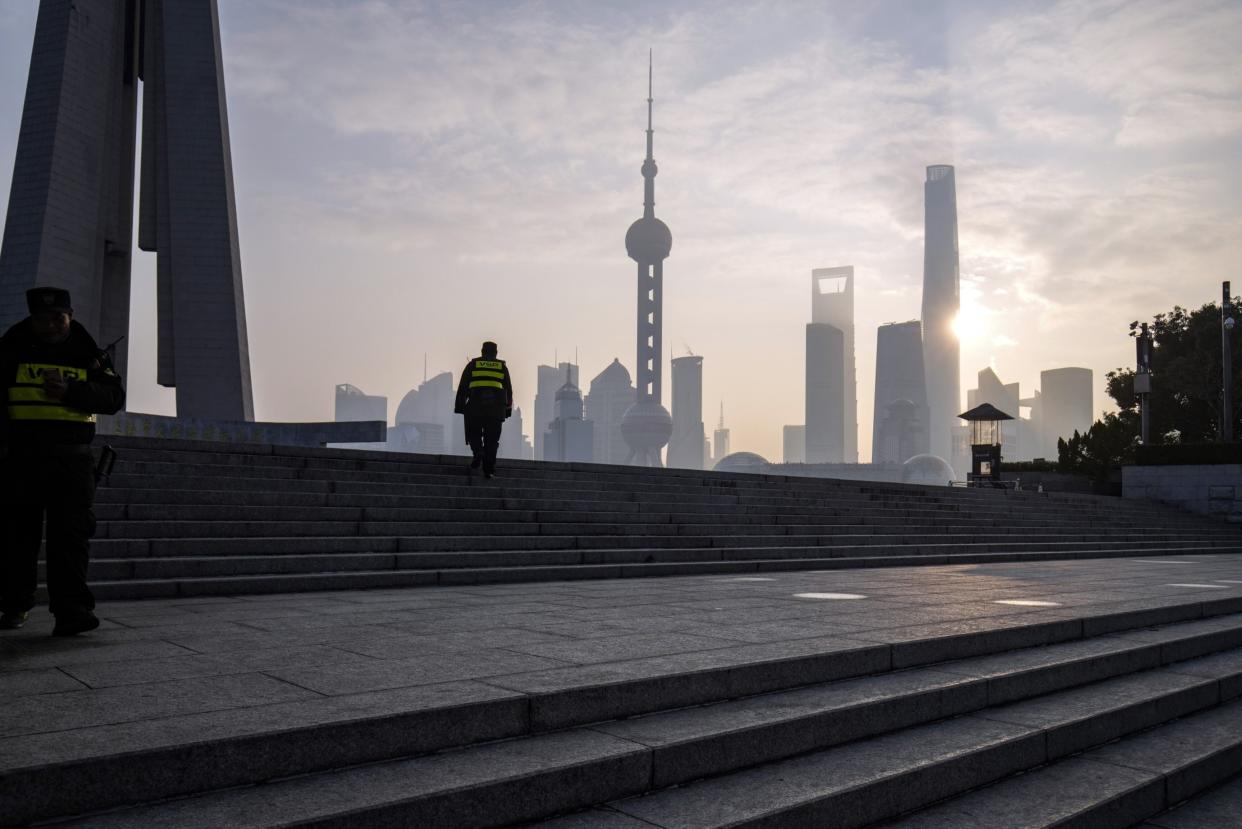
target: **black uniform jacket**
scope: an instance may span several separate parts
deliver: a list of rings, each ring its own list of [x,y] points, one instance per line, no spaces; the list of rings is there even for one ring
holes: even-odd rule
[[[46,344],[35,339],[27,319],[12,326],[0,340],[0,373],[6,397],[0,421],[0,447],[37,447],[45,445],[90,444],[95,434],[94,414],[113,414],[125,404],[125,390],[106,353],[100,350],[94,339],[80,323],[72,321],[68,337],[60,343]],[[56,368],[67,381],[67,392],[61,401],[53,401],[43,390],[43,371]]]
[[[503,419],[510,416],[513,405],[513,394],[510,376],[504,361],[495,358],[477,357],[468,363],[462,373],[457,391],[454,412],[471,416]]]

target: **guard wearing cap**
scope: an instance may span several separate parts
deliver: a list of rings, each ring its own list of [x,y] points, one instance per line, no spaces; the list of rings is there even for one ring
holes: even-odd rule
[[[100,623],[93,612],[95,600],[87,585],[88,545],[95,528],[93,509],[95,478],[90,445],[95,433],[95,415],[116,413],[124,404],[125,392],[108,356],[81,324],[75,321],[68,290],[42,286],[26,292],[30,316],[10,328],[0,340],[0,376],[6,388],[7,403],[0,431],[0,478],[4,547],[0,554],[0,630],[21,628],[35,603],[38,554],[46,520],[46,565],[50,609],[56,620],[53,635],[67,636],[93,629]]]
[[[513,394],[509,372],[505,363],[497,358],[498,348],[496,343],[488,341],[482,344],[481,356],[470,361],[462,373],[457,392],[454,412],[464,415],[466,440],[473,453],[471,469],[482,467],[485,477],[491,479],[494,475],[495,465],[503,421],[512,414]]]

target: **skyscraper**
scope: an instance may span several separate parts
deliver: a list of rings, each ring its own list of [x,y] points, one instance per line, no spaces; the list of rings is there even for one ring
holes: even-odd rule
[[[535,459],[541,460],[545,459],[544,442],[547,430],[555,416],[554,406],[556,393],[566,381],[566,376],[576,387],[579,379],[578,366],[565,362],[559,362],[556,366],[541,365],[537,367],[536,394],[534,400],[534,422],[532,426]]]
[[[567,371],[565,383],[556,391],[554,405],[554,417],[544,437],[544,459],[551,461],[576,462],[593,462],[593,422],[583,419],[583,401],[579,390]]]
[[[138,247],[157,253],[158,383],[176,389],[177,412],[180,416],[241,421],[253,420],[250,365],[217,5],[215,0],[44,0],[40,3],[0,259],[0,328],[25,316],[24,290],[40,283],[69,288],[77,317],[104,345],[117,341],[114,358],[120,373],[126,370],[132,239],[139,80],[142,84],[142,160]]]
[[[584,399],[584,417],[594,422],[594,459],[596,463],[621,464],[626,463],[630,450],[622,435],[621,424],[624,414],[635,401],[635,393],[630,374],[617,358],[591,381],[590,388]]]
[[[1038,420],[1039,448],[1040,456],[1050,459],[1058,458],[1057,438],[1069,439],[1076,430],[1083,434],[1093,423],[1093,372],[1085,368],[1068,367],[1041,372]]]
[[[520,407],[514,407],[512,414],[504,423],[497,456],[508,459],[525,459],[525,437],[523,433],[524,427],[522,411]]]
[[[794,463],[805,463],[806,459],[805,446],[806,448],[805,425],[785,425],[782,430],[783,446],[783,462],[787,464]]]
[[[811,463],[834,462],[857,463],[857,402],[854,342],[854,275],[852,266],[812,270],[812,321],[806,328],[806,461]]]
[[[959,261],[954,167],[948,165],[928,166],[925,187],[925,238],[922,310],[923,338],[928,415],[929,452],[953,463],[952,433],[959,422],[955,417],[961,412],[960,369],[960,347],[954,324],[960,308],[959,289]]]
[[[338,384],[335,389],[335,406],[334,421],[339,422],[362,421],[374,421],[387,422],[387,397],[383,396],[366,395],[361,389],[350,384]]]
[[[622,419],[622,433],[630,449],[629,461],[641,466],[661,466],[661,451],[672,434],[672,418],[662,404],[662,296],[663,262],[671,252],[672,236],[666,224],[654,216],[654,181],[658,168],[653,157],[652,96],[652,72],[649,58],[648,127],[646,131],[646,157],[641,168],[644,184],[644,215],[630,226],[625,237],[626,252],[637,264],[637,320],[636,401]]]
[[[713,465],[730,453],[730,430],[725,427],[723,402],[720,403],[720,413],[718,425],[713,433],[712,446],[712,457]]]
[[[702,417],[702,357],[692,355],[672,359],[672,434],[668,446],[668,466],[689,469],[701,469],[705,466],[703,452],[705,433]]]
[[[409,432],[404,427],[415,427],[417,451],[456,454],[468,454],[464,441],[464,424],[461,417],[453,413],[456,393],[455,377],[450,372],[441,372],[424,381],[415,389],[407,393],[399,404],[395,417],[395,432]]]
[[[903,462],[913,455],[928,452],[927,437],[928,413],[923,355],[922,327],[918,320],[901,323],[889,323],[878,327],[873,424],[872,463]],[[902,407],[890,428],[885,430],[885,421],[890,417],[890,406],[900,401],[908,401],[913,408]],[[907,457],[897,457],[909,450]],[[918,434],[906,434],[913,429]]]
[[[1001,433],[1004,458],[1013,461],[1029,459],[1029,447],[1023,447],[1024,425],[1030,425],[1020,418],[1021,396],[1019,383],[1003,383],[993,368],[989,367],[978,372],[976,389],[968,389],[966,408],[971,409],[986,402],[1014,419],[1001,422]]]

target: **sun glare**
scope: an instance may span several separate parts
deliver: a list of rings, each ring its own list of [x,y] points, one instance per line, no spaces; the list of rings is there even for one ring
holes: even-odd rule
[[[983,335],[985,324],[979,315],[970,313],[963,309],[955,317],[951,325],[953,331],[960,341],[964,343],[976,341]]]

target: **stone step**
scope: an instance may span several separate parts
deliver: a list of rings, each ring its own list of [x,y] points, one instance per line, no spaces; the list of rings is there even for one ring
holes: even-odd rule
[[[1219,786],[1202,791],[1168,810],[1151,818],[1135,829],[1234,829],[1242,824],[1242,774],[1238,774]]]
[[[753,502],[737,495],[687,495],[683,493],[644,493],[617,489],[601,490],[538,490],[525,487],[463,486],[459,487],[394,485],[369,482],[281,481],[263,479],[159,478],[130,480],[115,476],[116,495],[103,495],[103,502],[126,499],[124,493],[138,489],[169,491],[219,491],[223,485],[234,493],[259,492],[269,495],[278,493],[304,497],[311,493],[420,499],[427,498],[457,498],[467,503],[476,502],[480,498],[549,503],[572,503],[590,509],[594,503],[618,503],[628,510],[631,503],[669,504],[673,503],[718,504],[760,508],[767,506],[816,510],[867,510],[883,514],[887,509],[897,513],[990,517],[1004,522],[1022,518],[1063,521],[1098,521],[1120,525],[1137,520],[1189,525],[1203,522],[1188,514],[1149,509],[1131,512],[1121,507],[1105,512],[1077,513],[1058,509],[1008,508],[1003,504],[983,504],[968,510],[956,504],[943,507],[905,503],[884,504],[869,500],[836,499],[826,502],[792,494],[786,498],[765,497]]]
[[[1133,555],[1136,549],[1169,550],[1169,542],[1140,547],[1133,544],[1068,542],[992,544],[974,542],[949,545],[885,545],[877,544],[807,547],[726,548],[517,551],[420,553],[404,552],[354,552],[319,554],[305,553],[276,555],[151,557],[95,558],[90,562],[91,579],[109,582],[130,579],[170,579],[263,574],[349,572],[354,571],[501,568],[524,567],[629,564],[668,565],[678,563],[784,561],[837,559],[882,556],[905,557],[978,554],[1072,551],[1076,553],[1124,552]],[[1230,545],[1220,542],[1198,544],[1182,541],[1176,549],[1203,552],[1242,552],[1242,543]]]
[[[1137,829],[1231,829],[1242,824],[1242,703],[1235,701],[1146,731],[980,789],[884,824],[885,829],[940,829],[957,826],[1031,826],[1131,827],[1141,823]],[[1237,697],[1238,688],[1228,688],[1222,679],[1221,698]]]
[[[549,497],[578,500],[668,500],[770,504],[798,504],[810,506],[872,506],[876,508],[893,508],[1008,513],[1025,510],[1067,516],[1138,515],[1144,512],[1121,502],[1112,511],[1103,507],[1075,508],[1060,502],[999,497],[988,501],[947,503],[915,498],[896,499],[878,498],[855,491],[822,495],[799,488],[762,487],[750,490],[704,486],[690,488],[672,485],[655,485],[645,488],[595,482],[568,482],[553,486],[519,479],[487,481],[464,478],[426,483],[381,482],[372,477],[362,476],[357,480],[335,477],[318,480],[292,477],[278,478],[194,475],[194,470],[188,467],[184,475],[134,475],[118,469],[108,484],[113,489],[251,489],[299,491],[315,484],[334,483],[334,491],[384,495],[478,497]]]
[[[517,563],[505,566],[440,567],[435,569],[323,570],[308,573],[280,572],[243,575],[193,577],[186,575],[153,579],[124,579],[92,582],[92,590],[100,600],[245,595],[272,593],[445,585],[490,584],[722,574],[746,574],[789,571],[1060,560],[1091,558],[1134,558],[1134,550],[1110,550],[1089,547],[1040,551],[1023,549],[1003,552],[963,552],[961,545],[947,545],[941,552],[923,548],[912,552],[874,555],[872,548],[857,548],[859,555],[810,556],[754,558],[744,555],[716,560],[683,560],[574,564],[535,564]],[[1242,547],[1190,546],[1144,548],[1142,555],[1164,557],[1242,552]],[[293,569],[277,560],[273,569]],[[40,587],[40,600],[47,598]]]
[[[1222,754],[1231,774],[1242,769],[1242,701],[1221,705],[1223,686],[1234,686],[1241,676],[1235,653],[1234,668],[1223,680],[1180,673],[1174,668],[1104,681],[1091,686],[913,728],[876,738],[609,804],[610,809],[657,827],[686,826],[705,827],[781,825],[864,827],[939,800],[948,793],[961,792],[1021,773],[1124,736],[1130,738],[1069,761],[1082,776],[1070,789],[1081,798],[1095,789],[1103,814],[1126,807],[1151,814],[1164,808],[1164,775],[1151,768],[1179,772],[1192,779],[1217,777]],[[1142,772],[1131,765],[1144,747],[1156,747],[1178,742],[1183,751],[1161,758],[1147,756]],[[1067,804],[1058,791],[1042,809],[1045,814]],[[1082,765],[1089,758],[1096,762],[1113,760],[1110,770]],[[1187,751],[1187,739],[1207,739],[1207,743]],[[1042,825],[1026,816],[1020,826]],[[1125,803],[1107,803],[1121,793]],[[1083,822],[1082,826],[1124,825]],[[987,826],[1014,825],[1002,823],[975,823]],[[1161,725],[1149,734],[1137,733]]]
[[[986,545],[994,551],[1021,548],[1049,549],[1071,545],[1137,550],[1190,544],[1234,550],[1242,540],[1209,534],[1007,533],[970,533],[954,534],[917,532],[897,533],[857,532],[824,536],[756,536],[644,538],[639,545],[627,536],[611,538],[616,544],[602,544],[597,536],[536,536],[480,539],[476,536],[442,537],[408,536],[400,537],[364,536],[286,538],[97,539],[91,543],[94,561],[224,555],[252,555],[277,556],[364,552],[457,553],[511,555],[571,550],[582,556],[638,556],[661,555],[665,551],[696,554],[710,550],[721,556],[749,555],[762,549],[767,556],[860,547],[904,549],[928,547],[942,553],[946,545]]]
[[[555,669],[488,681],[527,694],[530,720],[508,739],[429,755],[424,746],[405,757],[354,768],[304,749],[295,756],[323,764],[321,773],[97,815],[75,823],[100,827],[322,825],[503,826],[610,801],[612,810],[663,826],[750,825],[746,818],[782,821],[779,825],[861,825],[997,778],[1210,706],[1242,690],[1242,619],[1237,614],[1140,630],[1130,627],[1090,638],[1042,625],[1013,628],[1014,642],[1032,647],[997,655],[982,639],[956,638],[962,652],[980,654],[946,662],[929,657],[940,649],[928,642],[891,645],[887,661],[867,659],[874,646],[836,647],[835,658],[818,664],[833,675],[814,679],[815,670],[790,673],[771,663],[737,666],[726,683],[712,683],[699,668],[697,688],[665,680],[653,689],[643,670],[612,676],[614,691],[556,680],[581,669]],[[208,769],[198,760],[157,776],[131,795],[147,799],[222,785],[219,777],[238,779],[233,766]],[[81,763],[37,770],[52,779],[84,775]],[[756,681],[804,687],[754,695]],[[225,736],[197,750],[223,758]],[[123,783],[104,792],[115,806],[128,795]],[[405,740],[431,740],[430,730],[408,730]],[[638,717],[597,721],[658,708],[675,709]],[[85,812],[78,788],[64,785],[77,799],[68,808]],[[144,764],[170,751],[147,746]],[[252,760],[247,783],[262,781]],[[500,710],[512,700],[497,700],[483,704]],[[1103,630],[1123,620],[1098,618]],[[922,661],[933,667],[892,670]],[[866,818],[840,824],[842,814]],[[337,755],[358,745],[332,746]],[[639,696],[635,683],[656,692]]]
[[[727,515],[743,518],[788,520],[798,516],[865,516],[884,519],[916,520],[920,519],[955,520],[992,517],[999,523],[1017,519],[1079,524],[1099,523],[1121,527],[1131,525],[1134,519],[1104,518],[1077,518],[1029,513],[970,512],[870,506],[847,507],[809,503],[801,505],[774,499],[771,504],[739,503],[672,503],[666,500],[635,501],[625,500],[563,500],[489,497],[455,498],[428,496],[420,497],[267,492],[261,493],[190,490],[103,490],[96,504],[100,517],[124,517],[124,507],[129,506],[130,517],[176,517],[179,511],[212,509],[214,514],[226,514],[231,511],[301,510],[303,514],[312,514],[311,509],[358,509],[373,513],[410,511],[443,514],[464,510],[499,510],[626,515],[654,513],[686,515],[688,520]]]
[[[618,480],[711,480],[727,486],[743,486],[754,483],[787,485],[824,491],[866,492],[874,497],[897,498],[903,500],[935,494],[939,500],[972,501],[1029,496],[1062,503],[1068,509],[1117,503],[1115,498],[1083,494],[998,492],[877,482],[864,482],[772,475],[728,474],[682,470],[651,470],[622,466],[513,461],[506,461],[506,467],[519,477],[574,476],[597,479],[602,475],[612,475]],[[207,457],[234,464],[273,463],[279,465],[319,466],[329,469],[409,469],[425,472],[430,466],[460,470],[465,460],[458,456],[433,456],[332,449],[315,449],[248,444],[225,444],[209,442],[125,437],[111,437],[101,440],[123,449],[121,465],[127,458],[190,461]]]
[[[97,504],[97,517],[102,520],[332,520],[418,521],[437,520],[444,516],[453,520],[487,521],[510,516],[533,521],[626,521],[692,523],[728,520],[738,523],[810,523],[836,517],[859,519],[882,518],[905,521],[936,520],[966,520],[956,516],[943,516],[937,512],[781,508],[767,509],[714,508],[697,510],[629,504],[591,505],[577,510],[547,506],[536,508],[521,508],[502,503],[464,504],[453,506],[303,506],[105,503]],[[1047,524],[1089,526],[1102,524],[1126,527],[1127,523],[1113,522],[1049,520]]]
[[[1104,510],[1106,504],[1090,501],[1054,501],[1040,493],[996,492],[990,499],[973,493],[962,497],[948,487],[932,487],[888,493],[867,489],[854,482],[807,478],[739,480],[723,480],[711,473],[688,473],[677,470],[664,470],[657,473],[616,475],[600,471],[586,471],[569,475],[540,475],[527,472],[511,474],[500,479],[501,484],[541,489],[611,490],[624,489],[641,492],[700,492],[705,490],[744,495],[782,492],[797,493],[803,497],[862,498],[878,502],[908,503],[914,501],[937,505],[967,505],[1004,504],[1011,508],[1054,504],[1064,512]],[[425,466],[403,472],[385,469],[270,467],[255,467],[208,463],[188,456],[184,462],[175,464],[142,462],[118,464],[114,473],[130,478],[153,477],[185,477],[242,479],[359,481],[389,485],[468,485],[481,482],[469,476],[464,468],[442,469]]]
[[[751,515],[657,512],[609,512],[497,509],[459,509],[451,510],[338,507],[216,506],[101,504],[96,509],[98,537],[134,537],[135,532],[153,537],[178,537],[197,524],[223,524],[252,523],[259,527],[274,527],[292,522],[314,527],[329,523],[348,523],[357,534],[445,534],[436,527],[466,527],[462,534],[493,535],[512,524],[599,528],[605,534],[616,532],[609,527],[622,527],[629,532],[644,534],[665,534],[669,527],[676,527],[679,534],[703,534],[705,529],[718,533],[771,535],[851,532],[853,528],[868,528],[873,532],[896,529],[940,533],[969,531],[1018,534],[1046,532],[1113,533],[1128,537],[1169,535],[1178,529],[1152,521],[1119,525],[1104,522],[987,521],[957,517],[880,518],[866,513],[832,515]],[[1179,530],[1183,534],[1236,538],[1240,534],[1228,527],[1194,527]],[[210,534],[222,534],[219,527]]]
[[[464,462],[463,457],[364,452],[349,450],[313,450],[284,447],[264,447],[197,443],[171,449],[166,446],[128,447],[121,458],[137,461],[183,462],[196,458],[212,463],[247,465],[301,466],[331,469],[382,470],[387,469],[425,471],[430,468],[460,469]],[[709,475],[716,479],[736,482],[769,481],[808,483],[824,486],[857,486],[857,482],[773,475],[758,476],[743,474],[704,473],[686,470],[649,470],[624,466],[505,461],[506,467],[527,477],[585,475],[607,475],[619,478],[644,479],[671,474],[686,477]],[[913,486],[877,482],[862,482],[872,492],[908,497]],[[1073,499],[1076,504],[1092,499],[1108,501],[1097,496],[1078,496]],[[955,497],[969,497],[955,493]],[[109,439],[115,446],[119,442]]]
[[[424,537],[447,536],[489,538],[529,536],[638,537],[648,538],[721,539],[749,537],[779,539],[791,537],[832,539],[841,535],[878,534],[882,528],[840,524],[697,524],[590,522],[541,522],[514,520],[481,522],[439,521],[414,522],[392,521],[138,521],[121,520],[99,522],[95,536],[102,539],[148,539],[319,536],[399,536]],[[968,525],[945,525],[939,534],[934,527],[910,529],[930,536],[968,532],[979,528]],[[1038,536],[1043,528],[1017,527],[1004,534],[1016,536]],[[1237,536],[1195,533],[1200,536],[1234,540]],[[1167,534],[1154,527],[1158,536]],[[703,542],[697,546],[708,546],[713,542]]]

